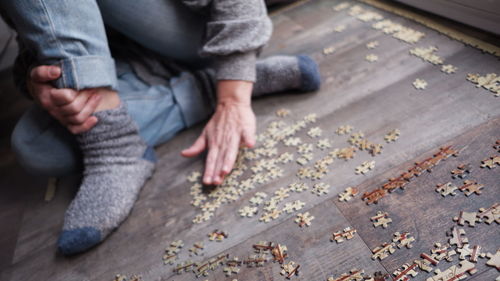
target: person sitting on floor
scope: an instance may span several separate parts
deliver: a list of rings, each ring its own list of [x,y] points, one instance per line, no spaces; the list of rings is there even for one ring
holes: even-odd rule
[[[12,145],[21,163],[32,172],[45,175],[60,176],[83,171],[83,178],[78,193],[66,212],[63,229],[58,240],[58,250],[67,255],[82,252],[103,241],[129,214],[142,186],[152,174],[155,166],[154,146],[166,142],[180,131],[204,120],[209,119],[202,133],[192,146],[182,151],[182,156],[193,157],[208,149],[203,184],[220,184],[233,167],[240,145],[251,147],[255,144],[256,121],[251,105],[251,97],[288,90],[307,92],[319,89],[320,75],[316,63],[308,56],[272,56],[258,61],[257,56],[272,34],[272,25],[263,0],[151,0],[143,1],[79,0],[18,0],[0,2],[1,15],[17,30],[20,50],[15,67],[15,77],[22,92],[29,94],[36,103],[21,119],[13,132]]]

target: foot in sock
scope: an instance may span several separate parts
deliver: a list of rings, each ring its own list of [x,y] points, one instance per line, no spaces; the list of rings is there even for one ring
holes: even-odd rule
[[[75,254],[84,251],[101,242],[127,217],[132,208],[145,181],[151,176],[154,169],[154,152],[144,144],[138,133],[137,126],[127,113],[125,106],[121,105],[118,108],[94,113],[99,120],[96,126],[85,133],[76,136],[83,153],[85,171],[79,191],[66,212],[63,229],[58,241],[58,248],[65,255]]]
[[[272,56],[258,61],[256,65],[256,71],[257,77],[254,85],[253,96],[259,96],[265,94],[280,92],[290,90],[295,90],[303,92],[315,91],[315,90],[319,89],[321,83],[319,69],[315,61],[310,57],[305,55],[291,56],[280,55],[278,56]]]

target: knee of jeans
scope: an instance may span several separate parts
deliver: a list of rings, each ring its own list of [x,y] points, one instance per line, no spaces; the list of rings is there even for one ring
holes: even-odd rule
[[[19,164],[29,173],[35,175],[57,177],[64,176],[76,173],[82,170],[81,160],[74,156],[74,153],[62,152],[57,153],[54,149],[57,145],[53,147],[44,145],[46,141],[42,135],[38,135],[30,134],[30,130],[27,129],[22,119],[16,126],[11,136],[11,147]]]

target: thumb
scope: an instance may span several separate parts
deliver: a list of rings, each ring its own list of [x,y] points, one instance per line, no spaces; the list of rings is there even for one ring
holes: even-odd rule
[[[36,82],[46,82],[54,80],[60,77],[61,73],[61,69],[57,66],[53,66],[43,65],[34,68],[31,70],[30,77]]]
[[[187,157],[193,157],[198,155],[206,149],[206,140],[205,133],[202,133],[197,139],[192,146],[186,149],[181,152],[182,156]]]
[[[247,129],[243,131],[242,136],[242,144],[247,147],[249,148],[253,148],[255,146],[256,140],[255,133],[255,129]]]

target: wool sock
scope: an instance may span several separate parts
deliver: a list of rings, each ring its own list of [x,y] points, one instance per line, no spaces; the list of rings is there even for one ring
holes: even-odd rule
[[[77,140],[83,153],[84,163],[84,175],[79,191],[66,212],[63,229],[58,241],[58,248],[65,255],[75,254],[86,250],[99,243],[126,218],[131,210],[145,181],[151,176],[154,169],[154,151],[146,146],[140,137],[135,123],[128,114],[125,106],[121,104],[118,108],[94,113],[99,121],[91,130],[77,136]]]
[[[304,92],[314,91],[319,89],[321,83],[319,69],[316,63],[311,57],[304,55],[292,56],[278,55],[259,60],[256,64],[256,74],[257,76],[253,91],[253,96],[259,96],[266,94],[275,93],[290,90],[294,90]]]

